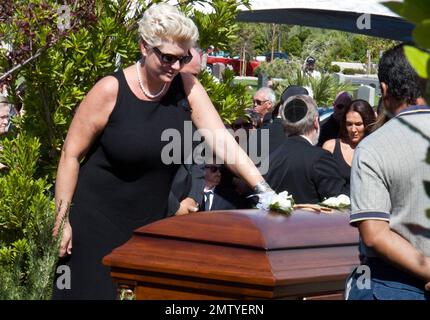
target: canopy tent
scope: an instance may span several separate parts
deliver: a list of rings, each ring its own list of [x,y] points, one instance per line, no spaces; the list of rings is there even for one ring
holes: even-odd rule
[[[401,18],[381,4],[382,0],[350,0],[346,1],[332,0],[250,0],[252,10],[244,10],[239,13],[237,20],[243,22],[257,22],[283,24],[298,25],[338,30],[378,37],[402,41],[412,41],[412,36],[413,24]],[[362,16],[367,13],[367,17]]]

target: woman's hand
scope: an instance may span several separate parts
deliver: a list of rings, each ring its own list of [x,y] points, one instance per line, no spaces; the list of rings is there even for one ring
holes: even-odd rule
[[[64,257],[67,255],[71,255],[72,253],[72,229],[69,221],[65,221],[63,226],[61,242],[60,243],[59,253],[59,257]],[[55,238],[57,236],[59,231],[58,224],[57,225],[54,229],[54,230],[53,234]]]
[[[193,199],[189,197],[186,198],[180,202],[180,206],[175,215],[185,215],[193,212],[197,212],[198,210],[198,206],[197,202]]]

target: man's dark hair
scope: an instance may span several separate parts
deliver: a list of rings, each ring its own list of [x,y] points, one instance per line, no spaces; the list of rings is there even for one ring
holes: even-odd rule
[[[386,51],[382,56],[379,63],[378,76],[380,83],[384,82],[388,87],[387,95],[401,102],[407,103],[412,105],[416,103],[416,99],[422,96],[422,92],[420,88],[420,80],[417,74],[407,60],[404,54],[404,44],[400,44]]]

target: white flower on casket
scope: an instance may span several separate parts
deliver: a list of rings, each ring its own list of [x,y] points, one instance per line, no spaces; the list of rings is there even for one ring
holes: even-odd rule
[[[258,194],[259,200],[258,204],[255,206],[259,209],[268,210],[272,201],[272,200],[276,195],[276,193],[272,191],[271,192],[267,192],[260,194]]]
[[[293,205],[294,203],[292,195],[288,194],[288,192],[284,191],[278,194],[272,191],[257,195],[259,198],[259,202],[256,207],[259,209],[276,211],[284,213],[290,213],[293,209]]]
[[[279,194],[276,195],[272,198],[271,205],[278,204],[280,210],[284,211],[288,210],[292,207],[291,196],[292,195],[289,195],[287,191],[284,191]]]
[[[350,206],[350,199],[347,195],[343,194],[340,195],[336,197],[331,197],[323,201],[322,204],[323,205],[330,207],[338,208],[341,207],[345,207]]]

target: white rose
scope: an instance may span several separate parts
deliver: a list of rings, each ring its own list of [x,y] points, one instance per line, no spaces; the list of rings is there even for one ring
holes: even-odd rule
[[[340,204],[343,205],[350,205],[350,199],[347,195],[343,194],[342,194],[337,197],[337,198]]]
[[[350,198],[346,195],[342,194],[337,197],[331,197],[323,201],[322,204],[328,206],[332,207],[349,206],[350,204]]]
[[[265,210],[269,209],[270,205],[271,204],[274,197],[275,196],[276,196],[275,192],[266,192],[262,194],[258,194],[259,200],[258,204],[255,206],[259,209],[261,209]]]
[[[291,201],[286,199],[280,199],[280,201],[278,203],[280,207],[281,210],[287,210],[291,208]]]
[[[322,204],[333,207],[333,206],[337,206],[337,201],[336,197],[331,197],[327,199],[322,202]]]
[[[289,210],[291,207],[291,200],[287,197],[289,197],[287,192],[282,192],[282,193],[275,195],[272,199],[271,205],[276,205],[278,206],[280,210],[285,211]]]
[[[281,198],[287,199],[288,198],[292,196],[290,195],[289,195],[287,191],[284,191],[280,193],[279,196]]]
[[[272,209],[288,212],[290,212],[292,208],[292,197],[287,191],[281,192],[279,195],[272,191],[273,192],[267,192],[262,194],[258,194],[259,202],[256,207],[259,209],[267,210]]]
[[[271,200],[271,204],[274,204],[278,202],[278,203],[281,201],[281,197],[277,194],[275,194],[272,198]]]

